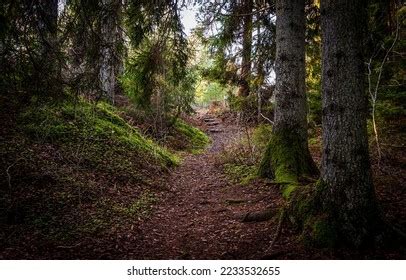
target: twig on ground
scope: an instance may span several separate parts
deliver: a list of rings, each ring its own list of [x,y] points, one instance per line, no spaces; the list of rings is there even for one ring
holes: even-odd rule
[[[260,114],[261,118],[262,117],[273,125],[274,123],[274,122],[265,116],[261,113]]]
[[[285,209],[284,207],[281,211],[278,225],[273,238],[267,250],[267,251],[271,251],[272,249],[279,237],[281,232],[283,223],[285,218],[286,212],[285,214]]]
[[[17,164],[20,160],[23,160],[20,158],[18,159],[14,162],[14,163],[7,167],[6,171],[8,182],[9,189],[13,188],[12,187],[11,182],[11,176],[9,172],[11,168]]]

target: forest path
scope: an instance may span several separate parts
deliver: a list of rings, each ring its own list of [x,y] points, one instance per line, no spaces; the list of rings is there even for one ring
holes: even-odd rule
[[[277,219],[259,223],[242,223],[240,218],[247,212],[260,210],[269,207],[277,207],[280,202],[280,197],[277,187],[260,180],[248,185],[232,184],[222,170],[221,166],[216,166],[216,157],[228,142],[239,135],[239,130],[237,126],[224,123],[220,120],[208,115],[203,115],[200,119],[201,123],[205,122],[212,140],[211,144],[203,154],[186,156],[181,166],[175,169],[168,182],[168,191],[163,192],[150,217],[141,224],[137,234],[139,238],[128,256],[133,258],[160,259],[248,259],[263,257],[276,227]]]

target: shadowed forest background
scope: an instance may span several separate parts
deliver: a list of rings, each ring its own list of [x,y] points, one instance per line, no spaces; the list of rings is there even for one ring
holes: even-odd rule
[[[402,0],[349,1],[345,0],[242,0],[238,1],[174,0],[18,0],[3,0],[0,5],[0,240],[0,259],[404,259],[406,239],[406,156],[405,152],[406,54],[406,6]],[[185,13],[196,13],[196,26],[189,26]]]

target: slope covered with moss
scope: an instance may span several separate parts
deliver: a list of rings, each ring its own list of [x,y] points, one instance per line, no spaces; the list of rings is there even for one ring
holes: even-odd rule
[[[165,184],[169,168],[178,164],[180,160],[175,154],[143,135],[120,116],[121,112],[117,108],[102,102],[96,104],[83,100],[70,100],[62,102],[29,105],[13,117],[13,124],[2,130],[0,145],[1,182],[0,197],[0,225],[4,230],[0,231],[0,248],[12,256],[26,257],[34,255],[38,257],[45,256],[58,247],[73,246],[82,238],[114,235],[121,228],[138,221],[148,216],[152,204],[157,201],[156,197]],[[21,244],[21,252],[8,252],[7,247],[16,248],[15,244]]]
[[[184,143],[182,144],[184,145],[180,147],[193,153],[199,153],[203,151],[205,147],[209,144],[210,140],[208,136],[203,132],[199,129],[191,125],[180,119],[178,119],[174,124],[174,128],[172,133],[175,138],[178,138],[178,142]]]

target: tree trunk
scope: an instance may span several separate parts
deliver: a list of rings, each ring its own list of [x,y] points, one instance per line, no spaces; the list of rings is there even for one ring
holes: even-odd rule
[[[57,31],[58,9],[58,0],[41,0],[38,4],[39,19],[38,24],[40,35],[42,39],[43,48],[44,53],[54,51],[52,49],[57,39]]]
[[[370,238],[379,220],[371,174],[369,157],[366,120],[367,116],[367,97],[364,90],[363,37],[365,26],[366,1],[325,0],[321,2],[323,50],[322,73],[322,101],[323,115],[322,119],[323,135],[323,146],[321,180],[319,187],[323,207],[334,222],[340,240],[356,246],[361,246]]]
[[[245,97],[249,95],[250,91],[249,84],[249,80],[251,72],[251,60],[252,42],[253,20],[252,12],[253,10],[253,0],[245,0],[243,13],[245,14],[243,18],[243,34],[242,59],[241,76],[238,94],[239,96],[243,96]]]
[[[100,70],[99,74],[101,89],[106,97],[114,104],[115,96],[117,89],[117,73],[119,73],[120,63],[120,59],[118,49],[118,45],[120,42],[119,37],[122,33],[119,29],[119,18],[121,6],[121,0],[102,0],[103,9],[103,13],[101,25],[101,36],[102,40]]]
[[[265,71],[264,67],[265,61],[265,56],[260,54],[258,58],[257,65],[257,74],[258,78],[256,90],[257,92],[257,122],[260,123],[262,119],[262,88],[264,83],[265,77]],[[259,24],[258,23],[257,30],[257,37],[258,49],[262,43],[263,44],[261,36],[261,28]]]
[[[305,91],[305,15],[304,10],[305,4],[305,0],[294,0],[290,1],[278,0],[276,4],[276,62],[275,111],[273,132],[266,152],[260,167],[260,175],[275,179],[280,182],[295,183],[301,176],[316,175],[318,171],[312,159],[308,148],[307,121],[307,103]]]
[[[38,27],[40,42],[40,66],[44,76],[47,83],[45,90],[54,94],[59,94],[62,90],[60,81],[61,77],[61,66],[59,54],[58,37],[57,31],[58,23],[58,0],[39,0],[36,7],[38,15]]]

